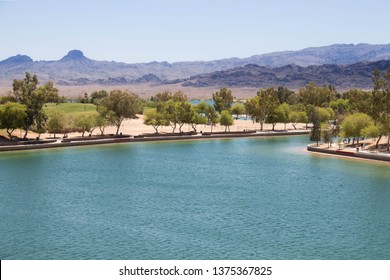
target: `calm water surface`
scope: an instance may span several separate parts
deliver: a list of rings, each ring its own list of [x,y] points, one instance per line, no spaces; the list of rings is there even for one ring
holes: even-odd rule
[[[390,165],[311,155],[304,150],[308,137],[283,137],[268,139],[239,139],[152,143],[137,143],[92,147],[57,149],[42,151],[0,153],[0,259],[390,259]]]

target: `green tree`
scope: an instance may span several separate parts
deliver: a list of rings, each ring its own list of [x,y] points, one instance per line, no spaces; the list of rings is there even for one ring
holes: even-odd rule
[[[54,134],[54,138],[56,137],[56,133],[64,133],[66,129],[67,123],[67,118],[64,112],[60,111],[53,111],[49,116],[47,124],[47,129],[49,133],[53,133]]]
[[[332,108],[336,116],[337,115],[341,115],[346,113],[349,108],[349,100],[347,99],[341,99],[341,98],[334,101],[334,100],[330,102],[330,108]]]
[[[332,145],[333,141],[332,142],[333,136],[333,130],[331,126],[327,123],[322,123],[321,126],[321,130],[320,135],[324,142],[328,144],[328,148],[329,147]]]
[[[26,106],[26,117],[24,123],[25,134],[23,138],[27,137],[28,132],[34,124],[38,130],[42,128],[46,119],[46,115],[42,109],[45,103],[50,102],[58,102],[59,99],[58,94],[58,90],[54,87],[52,82],[49,82],[42,86],[38,88],[38,79],[36,75],[31,76],[27,71],[25,78],[22,80],[13,80],[13,94],[17,102],[18,102]]]
[[[211,127],[211,133],[213,129],[213,128],[219,121],[219,115],[217,111],[215,110],[214,106],[208,105],[207,104],[205,115]]]
[[[108,96],[108,95],[107,91],[103,90],[99,90],[101,91],[95,91],[91,93],[91,97],[90,99],[91,103],[96,104],[98,104],[99,101],[104,98]]]
[[[172,128],[172,133],[174,133],[178,125],[180,133],[184,124],[187,123],[189,124],[191,121],[191,105],[188,101],[187,97],[182,91],[178,91],[174,93],[169,91],[165,91],[157,94],[151,98],[151,102],[155,102],[156,111],[159,117],[164,117],[161,121],[169,124]]]
[[[276,116],[277,122],[285,124],[284,125],[284,130],[286,130],[286,125],[290,120],[290,115],[291,111],[290,106],[286,103],[284,103],[280,105],[275,109],[274,114]]]
[[[150,100],[154,102],[166,102],[170,100],[172,100],[176,102],[183,102],[188,101],[188,99],[186,95],[181,91],[176,91],[178,92],[173,93],[169,91],[165,91],[163,92],[155,94],[157,95],[152,96]]]
[[[127,118],[131,119],[135,119],[137,118],[136,114],[140,112],[143,108],[140,108],[140,99],[136,94],[125,91],[117,90],[112,90],[109,95],[101,100],[100,105],[106,108],[105,110],[100,109],[100,112],[109,111],[113,112],[114,116],[114,122],[117,129],[115,134],[118,135],[122,122]]]
[[[0,127],[1,129],[5,129],[10,139],[12,138],[12,134],[15,129],[23,127],[26,116],[26,107],[25,105],[13,102],[8,102],[3,105],[0,106]]]
[[[260,130],[263,130],[263,125],[268,116],[271,115],[279,104],[275,89],[272,87],[264,90],[260,89],[255,97],[248,99],[245,104],[245,108],[248,115],[255,121],[260,123]]]
[[[179,112],[181,103],[180,102],[176,102],[172,99],[169,100],[165,102],[158,102],[157,105],[157,112],[162,115],[172,128],[172,133],[174,133],[179,122]]]
[[[169,91],[165,91],[163,92],[155,94],[157,95],[152,96],[150,100],[153,102],[165,102],[173,98],[172,93]]]
[[[306,112],[302,111],[292,111],[289,116],[289,120],[294,128],[295,129],[297,129],[296,126],[299,123],[303,123],[307,124],[308,122],[308,117]]]
[[[373,74],[374,88],[372,92],[372,107],[373,109],[371,115],[373,119],[376,124],[380,124],[383,129],[383,135],[387,134],[388,138],[387,147],[387,151],[390,152],[390,67],[386,73],[382,75],[378,69],[374,70]],[[382,135],[378,138],[377,145],[378,145]]]
[[[273,125],[272,126],[272,131],[276,130],[275,129],[276,124],[279,122],[278,117],[275,113],[276,112],[273,112],[268,115],[267,116],[265,120],[265,123]]]
[[[305,87],[300,89],[298,94],[299,94],[300,101],[307,109],[308,105],[310,105],[318,107],[328,107],[330,102],[333,100],[336,100],[338,95],[333,86],[318,86],[314,83],[310,83],[305,86]]]
[[[245,106],[241,103],[234,103],[231,109],[232,114],[236,115],[236,120],[238,120],[239,116],[244,114],[245,112]]]
[[[233,125],[234,121],[232,116],[230,112],[227,110],[223,110],[220,115],[220,121],[219,121],[221,125],[225,126],[225,133],[228,129],[230,132],[230,126]]]
[[[195,106],[196,113],[197,112],[201,114],[204,114],[205,115],[209,107],[209,104],[204,101],[203,101],[199,103]]]
[[[179,131],[182,132],[182,128],[184,124],[189,124],[191,123],[194,112],[192,109],[192,105],[188,102],[186,101],[184,102],[177,102],[179,103],[177,107],[176,107],[178,111],[178,117]]]
[[[290,96],[295,95],[294,91],[289,90],[288,88],[283,86],[279,86],[277,90],[277,94],[278,98],[280,104],[287,103],[291,100]]]
[[[310,141],[314,141],[318,144],[321,139],[321,123],[319,113],[319,111],[315,109],[311,111],[311,118],[313,125],[313,126],[310,133]]]
[[[169,125],[169,121],[164,115],[164,114],[157,112],[157,110],[153,108],[151,108],[144,111],[144,124],[147,125],[151,125],[155,130],[157,134],[158,132],[158,128],[162,126],[167,126]]]
[[[359,140],[363,135],[364,137],[363,132],[365,128],[372,126],[374,123],[371,117],[366,114],[362,113],[356,113],[348,116],[342,121],[341,126],[341,132],[342,136],[348,138],[352,137],[353,139],[353,145],[355,140],[357,140],[357,144],[359,144]]]
[[[105,129],[109,124],[109,120],[101,115],[102,114],[99,114],[96,120],[96,124],[100,131],[102,137],[104,134]]]
[[[97,127],[98,127],[101,133],[101,135],[104,135],[104,131],[106,127],[111,125],[115,125],[116,117],[117,119],[115,112],[114,112],[110,110],[105,107],[99,105],[96,107],[96,111],[97,111],[99,115],[96,120]]]
[[[377,125],[373,124],[368,126],[364,128],[363,127],[361,134],[365,136],[365,137],[372,138],[377,138],[381,135],[383,135],[383,127],[380,126],[382,125]]]
[[[373,116],[373,99],[372,92],[370,91],[364,91],[355,89],[347,91],[343,94],[343,98],[348,101],[348,108],[347,108],[350,113],[365,113],[371,116]]]
[[[226,88],[221,88],[220,90],[214,93],[213,94],[214,107],[216,110],[216,111],[220,113],[224,110],[229,110],[233,101],[233,98],[232,91]]]
[[[178,91],[173,94],[173,101],[178,102],[184,102],[188,101],[188,99],[186,95],[181,91]]]
[[[206,124],[208,120],[207,119],[205,115],[203,114],[198,113],[194,107],[191,109],[194,111],[192,115],[191,122],[191,126],[194,130],[195,132],[197,131],[196,127],[198,126],[196,125]]]
[[[92,128],[96,127],[96,123],[95,118],[96,120],[96,115],[89,113],[85,113],[83,114],[78,114],[74,116],[73,127],[74,131],[82,133],[82,137],[84,137],[85,132],[90,132]]]

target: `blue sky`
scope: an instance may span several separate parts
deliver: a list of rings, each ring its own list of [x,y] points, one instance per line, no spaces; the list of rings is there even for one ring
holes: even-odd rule
[[[70,49],[81,49],[87,57],[98,60],[133,62],[168,61],[168,62],[218,59],[232,57],[244,57],[276,51],[291,50],[341,43],[360,43],[383,44],[390,43],[390,20],[389,16],[390,0],[357,0],[353,1],[331,0],[316,1],[304,0],[240,0],[236,1],[222,0],[133,0],[96,0],[44,1],[36,0],[0,1],[0,61],[15,54],[27,54],[35,60],[57,60],[64,56]]]

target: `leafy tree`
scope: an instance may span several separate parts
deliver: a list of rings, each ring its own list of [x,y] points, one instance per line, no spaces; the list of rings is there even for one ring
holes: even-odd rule
[[[66,131],[67,123],[67,118],[65,114],[61,111],[54,111],[54,112],[50,114],[48,120],[47,125],[47,129],[49,133],[53,133],[54,134],[54,138],[56,137],[56,133],[64,133],[65,129]]]
[[[184,102],[188,101],[188,99],[186,95],[181,91],[178,91],[173,94],[173,101],[178,102]]]
[[[277,117],[276,118],[277,122],[282,123],[284,123],[284,130],[286,130],[286,125],[290,120],[290,115],[291,111],[289,106],[287,103],[283,103],[276,108],[273,114]]]
[[[184,124],[189,124],[191,123],[194,112],[192,109],[192,105],[188,102],[179,102],[179,105],[176,107],[178,111],[178,117],[179,131],[182,132],[182,128]]]
[[[151,98],[151,102],[155,102],[156,112],[158,115],[153,116],[160,119],[157,123],[161,122],[168,123],[172,128],[172,132],[174,133],[178,125],[180,133],[184,124],[187,123],[189,124],[191,121],[191,110],[192,105],[187,101],[187,97],[182,91],[178,91],[174,93],[169,91],[165,91],[157,94]],[[155,122],[150,119],[149,118],[148,121]],[[156,114],[154,113],[148,113],[151,114]]]
[[[364,128],[363,127],[361,134],[365,136],[365,137],[372,138],[376,138],[383,134],[383,127],[380,126],[382,125],[377,125],[373,124],[368,126]]]
[[[275,127],[278,122],[278,116],[274,113],[276,112],[273,112],[268,115],[267,116],[265,120],[265,123],[273,125],[272,126],[272,131],[276,130],[275,129]]]
[[[330,109],[331,107],[334,113],[335,122],[336,126],[342,119],[342,117],[348,110],[350,105],[348,100],[346,99],[342,99],[340,98],[335,101],[331,101],[330,104]]]
[[[306,112],[302,111],[292,111],[289,115],[289,120],[294,128],[295,129],[297,129],[296,126],[299,123],[303,123],[307,124],[308,122],[308,117]]]
[[[157,134],[158,132],[158,128],[162,126],[168,126],[169,124],[169,120],[165,118],[164,114],[157,112],[157,110],[153,108],[145,110],[144,117],[144,124],[147,125],[151,125],[155,130]]]
[[[214,108],[215,108],[217,112],[221,113],[224,110],[229,110],[233,101],[233,98],[232,91],[226,88],[221,88],[221,89],[213,94]]]
[[[225,133],[228,129],[230,132],[230,126],[233,125],[234,121],[232,116],[230,112],[227,110],[223,110],[220,115],[220,121],[219,121],[221,125],[225,126]]]
[[[44,111],[42,109],[36,116],[35,122],[30,128],[30,130],[34,132],[39,134],[44,133],[47,131],[46,126],[46,122],[47,124],[48,117]]]
[[[109,119],[108,119],[100,114],[99,114],[96,119],[96,124],[99,129],[102,136],[104,135],[104,131],[107,126],[110,125]]]
[[[357,144],[359,144],[359,140],[362,136],[366,136],[363,133],[364,129],[373,125],[374,125],[374,123],[371,117],[366,114],[362,113],[356,113],[350,115],[346,117],[345,118],[341,124],[341,130],[342,136],[347,138],[352,137],[353,139],[353,145],[356,138]]]
[[[290,99],[291,101],[290,96],[295,95],[294,91],[289,90],[288,88],[283,86],[279,86],[277,90],[277,96],[280,104],[287,103]]]
[[[78,114],[74,116],[73,127],[74,131],[83,133],[82,134],[82,136],[83,138],[86,131],[89,132],[93,127],[97,127],[96,126],[94,122],[94,116],[88,113],[85,114]]]
[[[328,107],[330,102],[337,99],[337,93],[334,88],[335,87],[327,86],[318,86],[314,83],[310,83],[305,86],[305,87],[300,89],[299,92],[300,102],[307,108],[308,105],[310,105],[318,107]]]
[[[163,92],[155,94],[157,95],[152,96],[150,100],[154,102],[165,102],[171,99],[172,99],[172,93],[169,91],[165,91]]]
[[[52,82],[49,82],[42,86],[37,88],[38,83],[38,79],[36,75],[31,76],[27,71],[25,78],[22,80],[13,80],[13,94],[17,102],[18,102],[26,106],[26,117],[24,122],[24,126],[25,132],[24,138],[26,138],[28,133],[29,129],[35,124],[38,130],[42,128],[46,119],[46,115],[42,109],[44,104],[48,102],[58,102],[59,99],[58,94],[58,90],[54,87]]]
[[[333,131],[335,135],[338,135],[340,131],[340,124],[344,118],[345,114],[348,112],[350,105],[348,99],[344,99],[340,98],[335,101],[331,101],[330,104],[330,108],[332,108],[333,112],[334,120],[333,125],[334,123]]]
[[[388,134],[387,151],[390,152],[390,67],[384,75],[382,75],[379,70],[374,70],[373,74],[374,88],[372,92],[372,108],[373,108],[371,116],[376,124],[380,124],[383,129],[384,134]],[[382,135],[378,138],[377,147],[378,144]]]
[[[341,98],[334,101],[334,100],[330,102],[330,108],[332,108],[336,116],[337,115],[341,115],[345,113],[349,108],[350,104],[348,99],[341,99]]]
[[[213,126],[217,124],[219,121],[219,115],[217,111],[215,110],[214,106],[208,105],[207,106],[205,111],[205,115],[208,121],[208,122],[211,126],[211,131],[212,133]]]
[[[247,101],[245,104],[245,108],[248,115],[255,121],[260,123],[260,130],[263,130],[263,125],[267,117],[273,113],[276,108],[279,104],[275,89],[272,87],[265,90],[261,89],[258,91],[257,96],[249,99]]]
[[[327,122],[328,122],[334,118],[334,114],[333,110],[329,107],[325,108],[319,107],[311,107],[310,110],[310,119],[313,123],[313,120],[311,120],[311,117],[316,116],[319,118],[320,123]],[[315,114],[312,113],[315,112]]]
[[[332,145],[333,141],[332,142],[333,136],[333,130],[331,126],[327,123],[322,123],[321,126],[321,137],[325,143],[327,143],[329,148]]]
[[[1,129],[5,129],[10,139],[12,138],[12,134],[15,129],[23,127],[26,116],[26,107],[25,105],[13,102],[8,102],[3,105],[0,106],[0,127]]]
[[[173,93],[169,91],[163,91],[165,92],[158,93],[152,97],[151,96],[151,101],[156,102],[166,102],[170,100],[171,100],[178,102],[184,102],[188,100],[187,96],[181,91],[176,91],[178,92]]]
[[[137,118],[136,114],[141,110],[140,105],[140,99],[136,94],[125,91],[117,90],[112,90],[109,95],[101,100],[100,105],[107,109],[100,109],[99,108],[100,112],[109,111],[113,112],[115,125],[117,128],[116,135],[118,135],[120,127],[122,123],[126,118],[133,119]]]
[[[94,130],[100,126],[99,119],[101,116],[98,112],[94,111],[90,111],[92,112],[88,112],[87,114],[89,117],[91,122],[91,126],[89,130],[86,130],[92,135]]]
[[[373,109],[373,100],[372,93],[373,92],[354,89],[348,91],[343,94],[343,98],[348,101],[348,111],[352,113],[365,113],[369,115],[372,115]]]
[[[0,104],[4,104],[8,102],[18,102],[18,101],[14,95],[12,93],[12,92],[7,95],[0,97]]]
[[[311,117],[313,125],[312,129],[310,133],[310,141],[315,141],[317,144],[318,147],[318,143],[321,139],[321,123],[319,114],[318,110],[315,109],[311,111]]]
[[[207,102],[203,101],[201,102],[194,106],[194,107],[196,111],[197,112],[201,114],[204,114],[205,115],[210,105]]]
[[[114,112],[110,110],[105,107],[99,105],[96,107],[96,111],[100,114],[99,115],[96,120],[97,127],[98,127],[101,133],[101,135],[104,135],[104,131],[107,126],[111,125],[115,125],[116,117],[117,119],[115,112]]]
[[[54,85],[52,81],[48,81],[48,82],[38,88],[38,91],[37,95],[39,96],[39,100],[44,100],[45,103],[60,103],[64,98],[64,96],[59,97],[59,91]]]
[[[181,104],[180,102],[176,102],[172,99],[169,100],[165,102],[158,102],[157,105],[157,112],[161,114],[169,124],[172,128],[172,133],[174,133],[179,122],[179,112]]]
[[[91,103],[96,104],[102,99],[108,96],[108,95],[107,91],[103,90],[99,90],[101,91],[95,91],[91,93],[91,97],[90,99]]]
[[[245,106],[241,103],[237,103],[233,104],[233,105],[231,109],[232,114],[236,115],[236,120],[238,120],[239,116],[245,113]]]
[[[191,126],[194,130],[196,133],[196,126],[202,124],[206,124],[208,120],[207,119],[205,115],[202,115],[196,111],[196,110],[194,107],[192,108],[193,112],[191,120]]]

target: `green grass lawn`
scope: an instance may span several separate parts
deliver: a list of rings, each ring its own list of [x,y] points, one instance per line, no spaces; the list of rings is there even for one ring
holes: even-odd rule
[[[96,111],[96,105],[92,104],[74,103],[61,103],[57,104],[53,103],[48,103],[44,105],[44,111],[48,114],[49,114],[55,111],[61,111],[67,114],[82,113]]]

